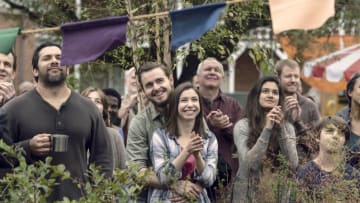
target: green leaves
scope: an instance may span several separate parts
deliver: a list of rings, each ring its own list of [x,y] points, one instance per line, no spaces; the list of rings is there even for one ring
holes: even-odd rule
[[[85,195],[76,201],[71,201],[66,197],[60,202],[73,203],[78,202],[83,203],[106,202],[132,202],[141,191],[146,182],[147,173],[139,174],[136,165],[130,165],[127,170],[123,170],[115,169],[113,178],[105,178],[100,169],[94,165],[90,165],[88,172],[89,182],[83,183],[71,178],[70,174],[62,164],[56,165],[51,164],[52,158],[48,157],[43,161],[39,161],[32,164],[27,164],[23,155],[23,150],[6,145],[0,138],[0,151],[4,151],[3,154],[18,160],[20,164],[16,167],[2,179],[0,179],[0,199],[6,203],[20,202],[33,203],[41,203],[46,201],[52,191],[52,187],[56,185],[59,180],[71,180],[80,188],[85,188]]]

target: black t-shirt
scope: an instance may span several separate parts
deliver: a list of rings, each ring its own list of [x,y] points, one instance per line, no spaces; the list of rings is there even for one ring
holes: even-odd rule
[[[359,169],[360,167],[360,136],[356,135],[355,133],[351,132],[349,140],[346,142],[347,152],[347,160],[349,164],[357,169]]]

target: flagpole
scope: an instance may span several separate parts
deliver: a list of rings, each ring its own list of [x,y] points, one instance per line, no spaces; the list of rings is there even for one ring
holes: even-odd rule
[[[23,30],[19,33],[23,35],[29,34],[32,34],[42,32],[60,31],[60,26],[58,26],[56,27],[43,28],[35,29]],[[163,17],[169,15],[169,12],[167,11],[165,12],[155,13],[151,14],[147,14],[135,16],[131,16],[130,14],[129,18],[131,20],[137,20],[149,18],[158,17]],[[231,1],[226,1],[227,6],[228,5],[242,2],[249,1],[247,0],[229,0]]]
[[[56,27],[43,28],[35,29],[23,30],[22,29],[21,34],[31,34],[41,32],[47,32],[54,31],[58,31],[60,30],[60,26],[58,26]]]

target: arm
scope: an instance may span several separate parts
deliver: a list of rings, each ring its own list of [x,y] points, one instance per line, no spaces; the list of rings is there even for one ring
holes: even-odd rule
[[[10,145],[12,144],[12,140],[9,134],[8,123],[6,115],[3,109],[1,107],[0,109],[0,139],[2,139],[6,144]]]
[[[153,167],[154,170],[159,180],[160,184],[169,186],[181,178],[181,170],[182,166],[179,170],[178,168],[180,166],[176,166],[172,163],[176,160],[172,161],[171,161],[169,156],[170,152],[170,150],[168,144],[166,144],[166,136],[167,136],[164,130],[158,130],[154,132],[151,143],[150,148],[150,154]],[[177,158],[181,157],[181,152],[180,154]]]
[[[312,118],[311,116],[312,123],[311,121],[312,125],[316,125],[321,118],[321,116],[319,110],[316,106],[314,102],[310,101],[312,105],[311,104],[312,108],[311,106]]]
[[[8,141],[12,141],[10,142],[16,147],[23,149],[24,151],[23,155],[28,163],[32,163],[33,161],[37,160],[37,157],[33,157],[30,148],[30,142],[31,138],[29,139],[19,140],[19,134],[18,130],[19,130],[18,124],[18,120],[16,118],[16,114],[19,112],[14,112],[14,108],[8,103],[8,104],[2,107],[3,113],[7,118],[7,130],[8,130],[7,134],[3,135],[4,137],[8,136],[9,137]]]
[[[204,164],[203,169],[200,173],[200,171],[196,171],[196,175],[195,178],[198,182],[206,187],[210,187],[215,181],[216,179],[216,175],[218,156],[218,145],[217,140],[214,134],[210,132],[208,136],[208,139],[204,142],[206,154],[204,154]]]
[[[291,169],[295,170],[298,164],[298,157],[296,147],[296,137],[294,127],[289,123],[285,123],[282,127],[281,132],[281,136],[279,140],[281,149],[286,158],[289,162]]]
[[[139,173],[146,174],[147,179],[148,177],[147,184],[156,188],[163,188],[158,178],[154,172],[148,168],[150,164],[149,152],[150,144],[149,137],[146,131],[146,117],[142,114],[137,114],[131,122],[128,134],[127,144],[126,148],[127,152],[127,159],[128,163],[135,163]]]
[[[228,136],[226,137],[231,140],[232,143],[233,139],[233,132],[234,124],[238,121],[242,118],[243,114],[243,110],[239,102],[235,100],[234,99],[232,106],[231,112],[229,112],[230,122],[233,123],[230,127],[223,129],[223,131],[227,132],[224,134]]]
[[[241,119],[241,120],[237,122],[234,128],[234,141],[240,156],[241,160],[246,161],[250,169],[251,168],[257,166],[264,159],[266,155],[266,152],[271,134],[271,130],[264,128],[261,133],[254,146],[250,149],[247,146],[247,142],[249,135],[248,120],[246,119]]]
[[[128,163],[136,163],[139,170],[143,168],[147,168],[148,166],[149,154],[148,156],[149,146],[149,139],[146,130],[145,124],[146,120],[144,116],[141,114],[139,114],[135,116],[130,125],[128,133],[127,144],[126,148],[127,152],[127,159]]]
[[[110,140],[110,136],[107,130],[106,129],[105,124],[103,120],[100,115],[101,114],[96,114],[95,119],[92,125],[93,130],[92,133],[91,138],[90,153],[89,162],[101,167],[102,174],[103,172],[107,178],[112,176],[113,168],[112,150]]]
[[[0,106],[2,106],[7,102],[14,97],[15,97],[16,93],[14,85],[10,82],[0,82]]]
[[[211,130],[214,134],[224,136],[228,140],[233,143],[233,132],[234,124],[241,118],[243,114],[243,110],[239,102],[231,98],[225,105],[229,106],[231,107],[220,107],[219,111],[220,110],[223,116],[222,118],[226,120],[228,120],[229,121],[224,124],[229,125],[223,128],[218,127],[211,124],[211,122],[208,116],[207,122]]]

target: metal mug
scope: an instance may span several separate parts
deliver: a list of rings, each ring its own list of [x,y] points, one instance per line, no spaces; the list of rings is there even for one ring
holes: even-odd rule
[[[64,152],[68,151],[68,143],[69,137],[68,135],[60,134],[51,134],[50,139],[51,137],[52,151],[55,152]]]

